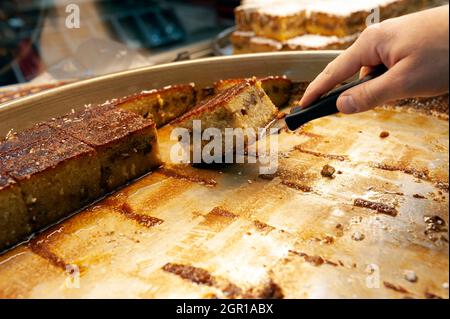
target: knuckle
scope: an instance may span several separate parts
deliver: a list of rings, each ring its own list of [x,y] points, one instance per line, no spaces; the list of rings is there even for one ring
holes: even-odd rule
[[[362,39],[360,40],[366,40],[373,41],[379,38],[381,32],[381,28],[379,24],[375,25],[373,25],[365,29],[362,33],[360,38]]]

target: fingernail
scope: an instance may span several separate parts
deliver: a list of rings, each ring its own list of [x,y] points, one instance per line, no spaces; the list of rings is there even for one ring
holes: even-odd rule
[[[340,97],[341,103],[341,112],[346,114],[350,114],[358,112],[357,111],[357,107],[353,97],[350,95],[346,95],[348,96],[344,96]]]

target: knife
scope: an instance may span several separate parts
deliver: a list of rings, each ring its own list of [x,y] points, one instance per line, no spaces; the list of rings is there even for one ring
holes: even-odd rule
[[[291,132],[310,121],[323,117],[338,113],[339,111],[337,108],[336,103],[339,97],[344,91],[374,79],[385,73],[388,69],[383,65],[378,65],[368,76],[340,86],[322,97],[307,108],[295,107],[291,108],[290,114],[285,117],[285,123]]]

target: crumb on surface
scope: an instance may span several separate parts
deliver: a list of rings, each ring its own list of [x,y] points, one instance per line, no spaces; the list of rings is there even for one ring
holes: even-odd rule
[[[335,168],[327,164],[322,168],[321,175],[324,177],[332,178],[336,170]]]
[[[379,138],[385,138],[389,137],[390,133],[386,131],[382,131],[379,136],[381,137]]]

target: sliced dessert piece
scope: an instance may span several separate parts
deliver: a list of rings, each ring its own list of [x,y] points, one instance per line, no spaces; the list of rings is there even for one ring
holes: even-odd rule
[[[96,152],[101,165],[101,184],[103,191],[111,191],[133,179],[146,173],[160,164],[157,141],[156,124],[150,119],[146,119],[136,114],[117,108],[115,104],[88,108],[82,111],[53,120],[50,125],[63,131],[94,148]]]
[[[1,155],[1,159],[3,171],[16,181],[21,191],[28,213],[28,218],[32,231],[52,223],[87,204],[101,195],[100,184],[100,165],[96,158],[94,149],[74,138],[44,124],[40,124],[20,134],[14,142],[17,147],[11,148]],[[30,141],[26,137],[30,135]]]
[[[269,97],[275,106],[280,107],[284,106],[288,102],[290,95],[292,84],[291,80],[284,76],[269,76],[264,78],[259,79],[262,87],[265,92]],[[226,80],[221,80],[216,82],[214,86],[215,88],[215,92],[218,93],[223,91],[233,86],[247,80],[245,79],[228,79]]]
[[[0,141],[0,156],[5,153],[26,147],[26,146],[34,144],[55,138],[54,135],[55,131],[47,125],[42,124],[38,124],[33,127],[29,129],[25,130],[21,132],[13,132],[9,134],[5,139]]]
[[[146,91],[124,98],[114,102],[117,106],[121,108],[143,116],[145,118],[151,116],[158,128],[162,126],[188,111],[195,105],[196,99],[196,93],[193,85],[176,85],[172,86],[169,86],[162,89]]]
[[[31,227],[29,224],[28,212],[19,187],[15,181],[4,172],[0,172],[0,251],[18,242],[31,233]]]
[[[216,128],[220,130],[222,134],[222,149],[224,154],[234,150],[229,149],[225,149],[225,142],[224,133],[226,128],[240,128],[244,129],[248,128],[253,129],[257,135],[257,128],[264,128],[273,118],[278,111],[264,91],[261,86],[261,82],[255,79],[242,81],[231,87],[226,89],[221,92],[173,122],[172,126],[186,128],[192,133],[194,128],[193,123],[194,120],[201,120],[201,127],[202,131],[208,128]],[[208,143],[208,141],[202,141],[202,147]]]

